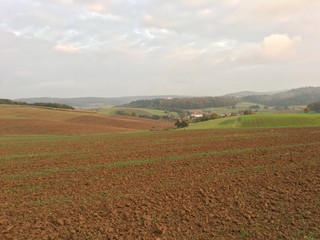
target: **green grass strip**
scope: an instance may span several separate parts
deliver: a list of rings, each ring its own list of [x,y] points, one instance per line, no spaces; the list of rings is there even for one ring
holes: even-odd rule
[[[128,167],[144,165],[152,164],[152,163],[164,161],[174,161],[188,158],[197,157],[201,158],[202,157],[220,155],[236,154],[249,152],[253,152],[259,150],[266,150],[283,149],[295,147],[304,146],[319,145],[320,142],[311,143],[293,144],[282,146],[265,147],[259,148],[247,148],[232,150],[228,150],[207,152],[187,154],[177,155],[164,156],[152,158],[138,160],[126,161],[118,161],[110,163],[102,163],[89,166],[73,166],[65,168],[60,168],[58,167],[54,168],[50,168],[31,172],[10,174],[1,176],[3,179],[10,180],[22,179],[30,177],[36,177],[59,173],[68,173],[82,171],[90,171],[100,169],[110,169]]]

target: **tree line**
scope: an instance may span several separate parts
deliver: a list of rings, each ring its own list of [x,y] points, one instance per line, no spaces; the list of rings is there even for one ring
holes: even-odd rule
[[[315,112],[320,113],[320,101],[318,101],[313,103],[312,103],[307,106],[307,107],[310,111],[314,111]]]
[[[0,104],[15,105],[21,105],[36,106],[45,107],[54,108],[65,109],[69,109],[73,110],[74,108],[72,106],[65,104],[53,103],[49,103],[37,102],[30,104],[25,102],[15,101],[8,99],[0,99]]]
[[[168,110],[191,109],[199,109],[215,107],[221,107],[233,105],[237,104],[239,101],[239,99],[232,97],[193,97],[191,98],[183,98],[163,99],[141,100],[134,101],[128,104],[123,105],[120,107],[143,108],[151,108],[164,110]]]

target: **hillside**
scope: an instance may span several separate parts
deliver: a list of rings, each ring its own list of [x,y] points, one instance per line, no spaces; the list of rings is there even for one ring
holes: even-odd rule
[[[32,106],[43,107],[52,108],[65,109],[74,110],[74,108],[72,106],[64,104],[48,102],[40,102],[28,103],[19,101],[15,101],[8,99],[1,99],[0,97],[0,105],[6,104],[7,105],[21,105],[28,106],[26,105]]]
[[[283,91],[279,91],[265,92],[246,91],[242,91],[233,93],[226,94],[225,96],[232,97],[242,97],[253,96],[253,95],[257,96],[266,95],[271,95],[283,92],[285,92],[284,89]]]
[[[16,106],[2,105],[0,108],[0,134],[67,134],[98,133],[121,132],[143,130],[158,130],[172,127],[174,124],[161,121],[158,121],[127,116],[108,116],[87,111],[54,110],[40,108],[27,106]]]
[[[183,98],[163,99],[141,100],[131,102],[131,103],[123,105],[122,107],[137,108],[149,108],[165,110],[171,110],[194,109],[199,109],[215,107],[220,107],[234,105],[239,102],[237,98],[231,97],[191,97],[187,98]]]
[[[99,108],[109,106],[116,106],[142,108],[173,109],[171,108],[182,109],[186,109],[209,108],[216,107],[231,106],[239,102],[249,102],[263,105],[274,106],[282,106],[307,105],[313,102],[320,100],[320,87],[306,87],[284,91],[264,92],[244,91],[227,94],[221,97],[190,97],[173,95],[145,96],[139,96],[117,97],[112,98],[94,97],[66,98],[24,98],[16,99],[14,100],[29,103],[36,103],[34,102],[67,104],[76,108]],[[215,99],[215,103],[211,100]]]
[[[215,120],[191,124],[188,129],[220,129],[243,128],[266,128],[289,127],[301,127],[316,126],[320,126],[320,114],[261,114],[257,115],[252,115],[240,116],[226,118],[222,118]]]
[[[242,101],[258,103],[259,104],[271,106],[282,106],[303,105],[307,105],[313,102],[320,100],[320,87],[306,87],[304,88],[292,89],[292,90],[271,95],[257,95],[247,96],[242,98]]]

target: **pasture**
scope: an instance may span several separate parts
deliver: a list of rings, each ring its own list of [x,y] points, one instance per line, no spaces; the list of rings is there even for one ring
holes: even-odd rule
[[[188,129],[215,129],[250,128],[268,128],[291,127],[305,127],[320,126],[320,114],[258,114],[254,115],[245,115],[218,119],[204,122],[194,123],[190,125]]]
[[[267,109],[263,108],[266,106],[260,104],[248,102],[240,102],[233,107],[235,108],[232,108],[232,106],[225,107],[207,108],[203,110],[207,112],[209,112],[208,111],[217,113],[218,114],[223,115],[226,113],[236,112],[237,113],[239,111],[243,111],[250,108],[250,106],[255,105],[259,105],[260,109],[259,108],[257,114],[272,114],[284,112],[291,113],[302,113],[304,108],[307,106],[298,105],[296,106],[289,106],[290,108],[290,110],[283,110],[279,111],[273,107],[268,107]]]

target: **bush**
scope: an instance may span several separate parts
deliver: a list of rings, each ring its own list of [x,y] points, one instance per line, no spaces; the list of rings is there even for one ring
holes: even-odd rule
[[[244,111],[243,114],[244,115],[254,115],[255,113],[252,109],[248,109]]]
[[[260,106],[258,105],[252,105],[248,108],[253,109],[260,109]]]
[[[189,123],[187,121],[183,120],[182,121],[178,120],[177,120],[175,124],[176,127],[179,128],[184,128],[189,126]]]
[[[212,119],[212,120],[220,118],[219,114],[215,113],[211,113],[210,115],[210,119]]]
[[[128,112],[121,110],[119,110],[115,112],[116,115],[129,116],[130,114]]]
[[[52,103],[36,102],[30,105],[44,107],[56,108],[65,109],[69,109],[73,110],[75,109],[71,106],[66,104]]]

